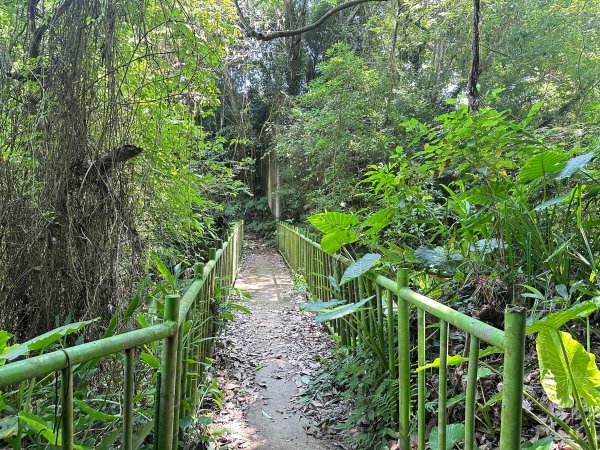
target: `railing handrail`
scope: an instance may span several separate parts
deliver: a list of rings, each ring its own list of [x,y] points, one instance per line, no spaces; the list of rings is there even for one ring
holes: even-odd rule
[[[188,288],[180,301],[178,320],[178,325],[181,325],[186,319],[187,314],[200,290],[224,252],[228,245],[230,245],[229,240],[226,240],[223,244],[222,248],[216,250],[215,257],[204,264],[202,276],[196,278],[192,284]],[[231,229],[229,237],[233,236],[241,225],[241,222],[236,222]]]
[[[92,341],[68,348],[13,362],[0,366],[0,388],[30,379],[42,377],[59,370],[75,365],[81,364],[135,347],[153,342],[173,335],[177,329],[177,323],[170,321]]]
[[[484,341],[504,350],[503,361],[503,394],[501,411],[500,446],[501,450],[519,450],[522,425],[523,372],[525,340],[525,309],[520,307],[507,308],[504,315],[505,321],[504,330],[500,330],[408,288],[409,272],[405,267],[396,270],[396,282],[371,270],[361,273],[334,293],[329,287],[325,277],[338,277],[353,261],[341,255],[326,253],[310,234],[299,228],[278,221],[277,228],[277,245],[292,270],[299,271],[305,278],[308,291],[327,301],[338,297],[351,303],[374,298],[369,306],[332,319],[328,329],[338,337],[342,346],[352,350],[375,330],[379,341],[378,356],[385,360],[389,379],[397,383],[397,393],[390,387],[390,396],[397,395],[397,406],[390,409],[392,420],[398,420],[398,444],[402,450],[411,448],[411,372],[413,365],[411,355],[416,350],[417,367],[426,366],[426,313],[439,319],[439,358],[437,431],[439,448],[445,448],[447,443],[446,426],[448,422],[447,390],[449,337],[449,324],[466,333],[469,342],[467,380],[465,391],[465,450],[474,450],[475,446],[475,414],[480,341]],[[417,372],[417,437],[419,450],[426,450],[426,400],[428,396],[425,370]],[[416,306],[416,348],[411,348],[411,323],[408,305]],[[362,326],[353,326],[355,320]]]
[[[381,287],[396,294],[405,300],[412,304],[466,332],[475,336],[483,341],[502,349],[505,349],[505,332],[495,327],[451,308],[435,300],[414,291],[406,287],[399,287],[396,282],[386,277],[371,270],[362,274]],[[283,222],[279,222],[280,225],[295,233],[309,244],[322,251],[320,245],[301,233],[299,233],[294,229]],[[351,265],[354,262],[350,259],[338,254],[329,255],[347,266]]]
[[[82,364],[96,359],[101,358],[138,346],[150,343],[174,335],[178,326],[184,321],[189,310],[198,294],[229,243],[225,241],[222,248],[216,251],[215,257],[204,265],[202,276],[194,280],[180,300],[178,324],[168,321],[147,327],[126,332],[40,355],[0,366],[0,388],[30,379],[42,377],[72,365]],[[229,236],[233,236],[240,224],[236,223],[232,228]]]

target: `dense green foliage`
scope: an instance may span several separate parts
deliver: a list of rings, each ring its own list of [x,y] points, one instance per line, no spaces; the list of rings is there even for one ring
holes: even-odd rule
[[[267,196],[278,197],[283,220],[308,221],[322,233],[322,249],[355,257],[359,272],[368,266],[389,274],[403,265],[418,273],[412,284],[429,295],[500,328],[503,308],[514,303],[526,306],[531,324],[553,313],[570,316],[549,329],[537,329],[540,386],[557,407],[575,407],[577,418],[562,424],[546,400],[535,406],[536,421],[559,426],[571,445],[594,449],[597,392],[566,376],[575,369],[590,386],[597,387],[597,312],[567,313],[595,301],[600,289],[599,193],[600,103],[600,18],[597,2],[583,0],[483,1],[479,43],[473,41],[471,0],[367,2],[343,10],[301,35],[269,39],[269,31],[300,28],[316,21],[339,2],[324,0],[171,1],[98,0],[4,0],[0,8],[0,226],[0,326],[24,340],[66,321],[101,318],[87,328],[97,336],[135,295],[134,285],[159,260],[167,272],[203,261],[231,218],[246,218],[250,229],[267,237],[274,230]],[[388,383],[385,364],[374,364],[367,350],[341,363],[339,381],[356,408],[346,428],[360,424],[370,432],[357,437],[359,445],[370,448],[386,440],[394,418],[374,414],[361,423],[362,411],[375,411],[390,398],[378,394],[378,384]],[[479,48],[476,109],[466,107],[475,48]],[[482,402],[478,419],[491,435],[494,401]],[[46,438],[53,434],[25,414],[17,423]],[[344,317],[354,306],[331,304],[321,321]],[[357,373],[372,368],[364,385],[359,386]],[[17,396],[38,395],[39,382]],[[558,390],[550,385],[557,376],[564,382]],[[0,334],[0,346],[6,349],[8,334]],[[50,403],[36,403],[48,416]],[[338,290],[347,280],[332,280]]]
[[[361,261],[364,254],[382,255],[376,269],[390,274],[399,267],[409,267],[418,274],[410,283],[426,294],[502,329],[504,307],[514,304],[527,306],[529,323],[592,303],[591,312],[571,315],[568,333],[564,321],[550,329],[537,329],[539,375],[534,371],[530,377],[535,404],[526,420],[560,430],[558,435],[574,447],[595,448],[596,393],[589,397],[578,381],[597,387],[598,331],[593,324],[600,285],[598,279],[598,155],[600,140],[598,13],[586,2],[486,2],[482,3],[481,46],[479,109],[469,110],[465,96],[472,46],[469,30],[472,2],[448,1],[374,6],[341,14],[320,30],[310,32],[303,41],[305,91],[285,100],[272,95],[273,111],[260,142],[278,156],[283,219],[308,222],[322,233],[321,247],[327,252],[343,252]],[[388,367],[374,356],[386,353],[387,343],[366,340],[350,359],[345,353],[330,372],[345,375],[321,377],[345,392],[353,411],[341,427],[354,432],[350,439],[359,447],[376,448],[394,436],[393,417],[379,413],[388,391],[379,387],[389,381]],[[478,404],[477,419],[492,440],[499,396],[482,389],[481,396],[490,397]],[[322,310],[319,321],[344,316],[365,303],[322,302],[317,299],[310,310]],[[568,404],[577,408],[565,423],[553,410]],[[456,398],[453,418],[460,423],[460,389],[452,388],[448,397]],[[456,353],[467,344],[455,336]],[[562,395],[552,387],[556,379],[561,379]],[[535,358],[535,348],[528,343],[528,360]],[[324,9],[312,6],[308,11],[318,17]],[[427,350],[435,356],[438,350],[434,344]],[[564,376],[576,371],[574,382]],[[368,376],[362,376],[365,366],[371,369]]]
[[[3,124],[0,134],[0,270],[2,326],[25,336],[44,331],[70,310],[77,317],[101,316],[107,321],[120,301],[130,296],[150,251],[192,263],[206,257],[206,249],[224,226],[219,221],[224,202],[246,189],[235,177],[245,165],[241,158],[231,162],[229,140],[214,135],[202,124],[214,115],[219,102],[216,71],[237,34],[231,24],[232,10],[226,3],[208,2],[199,7],[191,2],[157,2],[33,1],[3,3],[0,15],[0,118]]]

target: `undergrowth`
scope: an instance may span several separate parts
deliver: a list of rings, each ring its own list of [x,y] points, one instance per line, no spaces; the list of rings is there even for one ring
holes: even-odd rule
[[[304,394],[304,401],[317,400],[321,402],[330,401],[334,404],[343,403],[342,410],[331,411],[332,415],[326,419],[329,427],[339,431],[348,445],[354,448],[379,450],[388,449],[388,439],[396,439],[398,435],[391,412],[396,410],[398,384],[387,377],[387,369],[383,367],[379,359],[373,357],[373,351],[359,344],[354,350],[342,347],[335,348],[335,358],[323,362],[322,370],[319,376],[313,380]]]

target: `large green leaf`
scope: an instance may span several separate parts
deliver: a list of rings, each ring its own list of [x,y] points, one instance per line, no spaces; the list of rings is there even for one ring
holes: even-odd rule
[[[451,450],[460,441],[464,440],[465,434],[465,425],[463,424],[456,423],[446,425],[446,446],[445,450]],[[429,445],[432,450],[439,450],[438,435],[438,427],[433,427],[430,433]]]
[[[66,335],[76,333],[89,324],[98,320],[98,318],[90,320],[77,322],[59,327],[36,337],[22,344],[10,351],[0,356],[0,359],[4,359],[9,361],[21,356],[28,354],[31,351],[42,350]]]
[[[341,300],[331,300],[326,302],[315,302],[301,305],[300,309],[303,311],[321,311],[330,309],[345,303]]]
[[[352,263],[346,270],[342,276],[339,285],[340,286],[362,275],[374,266],[381,257],[381,255],[373,253],[366,254],[358,260]]]
[[[544,318],[534,322],[526,327],[526,333],[527,335],[546,330],[554,330],[558,329],[567,322],[575,319],[587,317],[600,307],[600,302],[593,300],[578,304],[568,309],[555,313],[550,314],[545,317]]]
[[[560,171],[565,167],[565,154],[552,151],[547,151],[536,155],[528,159],[524,167],[519,174],[519,180],[524,183],[527,183]]]
[[[0,440],[7,439],[5,438],[10,438],[16,435],[18,428],[18,420],[16,416],[10,416],[0,419]]]
[[[52,427],[48,426],[44,419],[29,412],[21,411],[18,416],[27,426],[40,435],[51,445],[62,445],[62,435],[59,433],[55,433]],[[73,445],[74,450],[75,449],[83,450],[83,447],[79,445]]]
[[[363,306],[372,299],[375,297],[373,296],[360,300],[359,302],[338,307],[326,313],[320,314],[316,317],[317,322],[321,323],[340,318],[353,313],[360,309]]]
[[[568,333],[554,330],[544,330],[539,333],[536,339],[536,345],[540,370],[541,383],[548,398],[560,407],[566,408],[573,407],[575,391],[590,406],[600,406],[600,395],[596,389],[600,386],[600,372],[596,364],[594,355],[585,351],[584,347]],[[573,377],[572,382],[569,372],[569,368]]]
[[[421,262],[428,265],[436,265],[445,263],[448,259],[446,250],[440,247],[436,247],[435,249],[429,249],[425,247],[418,247],[414,253],[415,257]]]
[[[544,438],[536,441],[522,448],[521,450],[551,450],[552,446],[554,442],[554,437],[552,436],[548,436]]]
[[[386,227],[392,220],[395,216],[396,212],[394,209],[387,208],[389,209],[384,209],[377,212],[368,217],[362,224],[366,229],[365,233],[368,235],[373,235],[377,233],[382,229]]]
[[[569,191],[569,192],[560,196],[552,198],[541,203],[534,207],[533,211],[541,211],[547,208],[556,204],[564,202],[571,198],[573,191]]]
[[[337,231],[346,229],[358,223],[358,219],[355,215],[351,214],[336,212],[325,212],[323,213],[319,213],[308,217],[308,221],[316,228],[320,231],[325,234],[331,233]]]
[[[324,252],[329,253],[334,253],[338,251],[343,245],[349,244],[358,241],[358,236],[353,231],[349,230],[340,230],[324,235],[321,241],[321,248]]]
[[[572,158],[567,161],[558,178],[560,179],[569,177],[578,171],[582,169],[594,158],[595,154],[594,152],[590,152]]]

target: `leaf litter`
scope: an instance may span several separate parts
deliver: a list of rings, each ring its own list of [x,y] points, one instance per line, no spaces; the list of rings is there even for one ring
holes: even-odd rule
[[[234,321],[229,323],[217,346],[215,373],[224,396],[222,409],[216,413],[210,429],[217,430],[217,449],[259,449],[282,450],[291,448],[311,450],[345,448],[339,441],[337,431],[329,427],[322,416],[324,404],[318,401],[306,401],[302,395],[325,363],[332,358],[332,341],[324,327],[316,322],[314,313],[300,311],[300,305],[307,303],[304,293],[295,287],[289,271],[276,249],[264,242],[247,239],[236,287],[250,293],[252,297],[245,305],[251,310],[251,314],[236,312]]]

